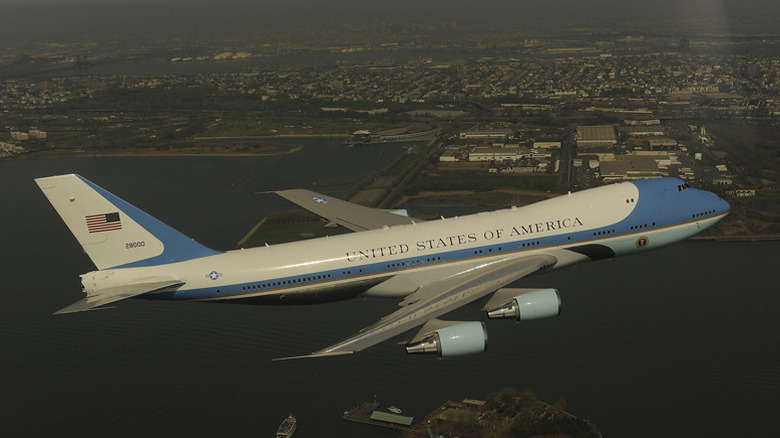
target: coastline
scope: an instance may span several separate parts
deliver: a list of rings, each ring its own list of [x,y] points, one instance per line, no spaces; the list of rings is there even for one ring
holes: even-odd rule
[[[167,151],[163,152],[141,151],[112,152],[104,153],[93,151],[86,153],[74,153],[58,155],[40,154],[31,154],[19,155],[12,157],[6,157],[10,159],[46,158],[79,158],[102,157],[226,157],[271,156],[291,154],[301,151],[304,147],[302,146],[295,146],[287,150],[275,152],[195,152],[187,151],[175,152]]]
[[[337,138],[350,138],[351,134],[278,134],[276,135],[252,136],[228,136],[206,137],[192,137],[191,140],[263,140],[300,138],[320,138],[324,137]]]
[[[7,160],[20,159],[38,159],[112,157],[255,157],[283,155],[297,153],[305,148],[300,145],[288,145],[288,149],[280,151],[268,152],[197,152],[187,151],[173,152],[169,151],[161,152],[134,150],[119,152],[102,153],[95,151],[88,153],[76,153],[59,155],[37,154],[27,154],[10,157],[3,157]],[[694,236],[687,240],[691,241],[744,242],[765,242],[780,241],[780,234],[729,234],[727,235],[716,235]],[[426,191],[413,195],[407,195],[401,198],[401,203],[441,197],[445,198],[455,196],[468,198],[477,196],[477,192],[470,190]],[[558,195],[547,192],[537,192],[529,190],[497,189],[486,193],[495,195],[511,195],[529,198],[550,198]],[[240,247],[255,233],[264,222],[266,218],[262,218],[235,246]],[[288,137],[320,137],[317,135],[304,136],[300,135],[291,135]],[[474,204],[492,204],[483,199]],[[485,193],[480,193],[482,197]]]
[[[243,236],[235,245],[235,249],[239,249],[243,247],[248,240],[257,232],[260,227],[264,225],[268,218],[268,216],[264,216],[258,223],[254,225],[250,231]]]
[[[235,157],[258,156],[270,156],[290,154],[297,152],[303,149],[303,146],[298,146],[293,149],[281,152],[265,153],[261,152],[253,153],[249,152],[245,153],[232,152],[226,153],[209,152],[203,153],[195,153],[189,152],[173,153],[169,152],[163,153],[152,153],[148,152],[134,153],[115,153],[101,154],[79,155],[85,157]]]

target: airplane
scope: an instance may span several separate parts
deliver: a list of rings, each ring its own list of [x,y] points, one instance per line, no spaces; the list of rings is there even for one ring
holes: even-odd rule
[[[682,241],[714,225],[729,213],[730,205],[715,194],[694,188],[674,177],[616,183],[566,194],[528,205],[464,216],[423,221],[398,211],[373,209],[304,189],[283,190],[274,192],[336,224],[356,232],[296,242],[222,252],[207,248],[81,176],[72,174],[38,178],[36,182],[98,270],[80,275],[85,298],[55,313],[59,314],[86,311],[129,298],[272,304],[314,303],[359,297],[387,297],[400,300],[399,309],[342,341],[311,353],[277,360],[348,355],[421,327],[415,335],[403,341],[408,354],[427,353],[448,357],[479,353],[486,350],[487,330],[483,321],[447,321],[439,317],[467,303],[486,311],[488,319],[532,320],[557,316],[561,308],[560,294],[555,288],[533,289],[507,287],[521,278],[585,262],[644,252]]]

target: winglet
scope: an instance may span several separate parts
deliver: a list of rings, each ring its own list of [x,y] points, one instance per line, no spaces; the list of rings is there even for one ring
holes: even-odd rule
[[[91,311],[102,310],[106,310],[115,308],[115,306],[105,307],[89,307],[87,302],[87,298],[85,298],[67,307],[57,311],[53,313],[55,315],[73,313]]]
[[[311,354],[305,355],[294,356],[277,358],[272,359],[272,361],[285,361],[292,360],[313,358],[322,357],[330,357],[339,356],[350,355],[355,353],[355,351],[337,351],[339,352],[320,353],[316,352]]]

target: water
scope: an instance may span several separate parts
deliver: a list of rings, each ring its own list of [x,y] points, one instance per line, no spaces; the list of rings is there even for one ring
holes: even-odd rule
[[[747,207],[754,210],[776,214],[780,214],[780,200],[772,199],[767,199],[765,200],[754,200],[746,203]]]
[[[312,182],[349,174],[367,175],[396,157],[400,147],[388,145],[354,148],[311,142],[298,154],[275,157],[187,157],[53,159],[0,162],[0,243],[0,270],[4,279],[0,312],[0,407],[0,433],[5,436],[242,436],[271,434],[290,410],[299,417],[298,436],[395,437],[398,433],[340,421],[339,413],[375,395],[386,406],[395,404],[418,419],[449,399],[478,398],[507,386],[530,388],[544,401],[566,400],[570,412],[596,421],[606,437],[707,436],[773,436],[780,423],[774,411],[780,404],[780,346],[775,316],[780,303],[772,267],[780,246],[779,242],[753,243],[688,242],[646,254],[578,266],[528,279],[516,286],[557,287],[562,293],[564,308],[560,318],[528,323],[489,321],[489,352],[456,360],[406,356],[401,347],[389,341],[351,357],[271,363],[270,358],[311,352],[343,338],[395,309],[394,300],[355,300],[315,306],[277,307],[127,300],[113,309],[53,317],[51,313],[80,299],[78,275],[94,268],[33,182],[33,177],[76,171],[208,246],[228,250],[266,212],[291,205],[272,195],[254,195],[256,191],[312,186]],[[481,313],[469,308],[454,311],[450,319],[482,319]],[[255,173],[235,188],[230,184]]]
[[[445,58],[450,55],[446,52],[423,50],[377,50],[370,51],[347,53],[335,52],[316,52],[300,54],[259,57],[239,60],[178,62],[138,62],[124,61],[105,63],[98,63],[91,65],[85,70],[79,70],[75,65],[68,70],[45,71],[34,73],[35,77],[88,75],[99,76],[103,75],[136,76],[183,75],[232,73],[255,69],[261,69],[303,66],[311,66],[320,64],[349,63],[384,62],[403,63],[422,58]]]

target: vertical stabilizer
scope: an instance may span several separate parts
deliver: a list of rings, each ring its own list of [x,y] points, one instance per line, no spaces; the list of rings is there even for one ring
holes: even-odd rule
[[[218,252],[205,247],[79,175],[71,174],[36,179],[35,181],[98,269],[121,267],[148,266],[177,262],[217,254]]]

